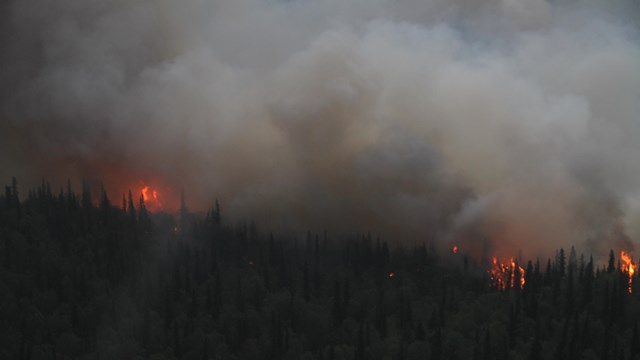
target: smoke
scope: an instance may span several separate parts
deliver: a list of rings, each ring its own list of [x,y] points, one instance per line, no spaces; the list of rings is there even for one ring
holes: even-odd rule
[[[176,193],[183,186],[192,208],[205,208],[218,196],[231,218],[253,218],[271,228],[377,232],[388,240],[458,242],[472,249],[487,241],[502,251],[518,251],[533,256],[571,245],[599,255],[613,246],[631,247],[640,232],[640,141],[640,43],[638,35],[640,7],[630,0],[594,1],[493,0],[481,2],[466,0],[349,0],[197,0],[173,1],[19,0],[0,4],[0,129],[0,175],[7,180],[14,175],[27,185],[45,178],[58,182],[85,177],[100,179],[116,194],[141,181],[155,182]]]

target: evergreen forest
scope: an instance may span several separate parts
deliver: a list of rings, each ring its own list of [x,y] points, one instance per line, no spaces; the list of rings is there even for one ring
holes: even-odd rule
[[[393,360],[497,359],[640,359],[640,288],[633,290],[633,278],[612,249],[607,264],[595,263],[590,254],[578,254],[575,249],[558,249],[554,257],[546,259],[514,259],[514,265],[497,275],[492,270],[491,259],[475,259],[461,249],[455,254],[420,238],[408,245],[367,233],[334,234],[324,231],[295,236],[264,231],[252,222],[235,222],[225,218],[222,205],[215,202],[205,214],[191,213],[184,202],[177,213],[149,212],[140,196],[130,193],[121,198],[110,198],[104,190],[91,188],[86,182],[78,194],[70,185],[54,191],[47,182],[32,190],[21,190],[15,178],[0,197],[0,359],[36,360],[45,359],[254,359]]]

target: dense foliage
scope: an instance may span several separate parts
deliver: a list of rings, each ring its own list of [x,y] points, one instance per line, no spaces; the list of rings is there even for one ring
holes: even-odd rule
[[[499,289],[490,286],[489,261],[475,261],[460,254],[440,254],[428,244],[393,246],[367,235],[336,236],[308,233],[302,240],[261,233],[251,223],[232,226],[223,221],[217,203],[205,216],[196,217],[183,206],[178,214],[148,213],[143,202],[129,195],[115,206],[102,190],[96,197],[85,184],[79,197],[69,187],[54,195],[48,183],[20,198],[15,180],[0,199],[0,359],[430,359],[640,359],[638,324],[640,291],[628,294],[627,279],[612,253],[608,264],[603,269],[571,250],[567,257],[562,249],[554,259],[523,262],[525,285]]]

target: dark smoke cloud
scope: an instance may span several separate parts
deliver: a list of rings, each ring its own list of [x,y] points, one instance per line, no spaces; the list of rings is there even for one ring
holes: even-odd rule
[[[572,245],[600,255],[612,246],[631,247],[640,232],[640,141],[640,49],[638,33],[639,6],[634,1],[579,1],[505,0],[477,1],[299,0],[173,1],[19,0],[0,4],[0,81],[3,85],[0,100],[0,174],[7,180],[14,174],[26,185],[45,177],[57,182],[84,177],[100,179],[117,192],[140,181],[157,181],[174,190],[185,187],[192,207],[202,208],[219,196],[232,218],[251,217],[272,228],[378,232],[390,240],[460,242],[470,248],[487,241],[506,252],[521,250],[529,256]]]

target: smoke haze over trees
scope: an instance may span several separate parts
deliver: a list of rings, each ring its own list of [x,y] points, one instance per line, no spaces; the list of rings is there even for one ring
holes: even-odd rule
[[[571,250],[559,249],[555,257],[532,260],[517,258],[504,286],[497,285],[495,276],[487,274],[491,260],[474,258],[461,246],[456,254],[438,251],[427,242],[402,247],[367,234],[306,233],[301,239],[263,232],[252,223],[231,226],[217,205],[208,210],[204,217],[193,216],[184,205],[178,215],[148,212],[143,202],[126,195],[120,203],[84,183],[80,194],[68,189],[53,191],[47,182],[31,190],[12,182],[0,197],[0,357],[10,359],[356,359],[636,359],[640,354],[637,313],[640,306],[637,275],[630,294],[628,290],[629,279],[612,250],[607,264]],[[101,199],[96,205],[91,200],[95,194]]]
[[[572,245],[605,258],[610,247],[630,246],[640,233],[640,141],[640,55],[637,1],[450,0],[352,1],[323,0],[151,1],[53,1],[19,0],[0,3],[0,178],[18,177],[25,184],[36,185],[44,176],[55,184],[82,177],[102,181],[111,194],[126,193],[132,181],[160,181],[179,193],[185,187],[193,207],[203,209],[217,196],[224,200],[230,218],[252,218],[269,228],[375,232],[391,240],[437,240],[442,243],[458,242],[478,247],[487,240],[511,255],[519,250],[532,257]]]

